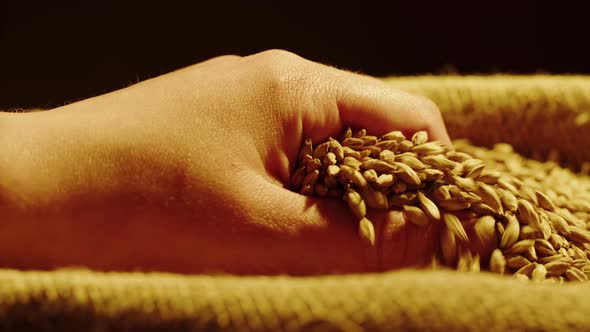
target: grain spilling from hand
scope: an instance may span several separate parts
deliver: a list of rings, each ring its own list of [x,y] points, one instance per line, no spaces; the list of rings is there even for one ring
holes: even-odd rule
[[[379,137],[362,130],[354,132],[348,128],[340,139],[331,138],[316,145],[309,138],[303,142],[291,178],[291,189],[305,195],[343,198],[358,223],[359,236],[367,246],[375,246],[375,232],[373,224],[367,217],[367,209],[394,209],[402,211],[407,221],[421,227],[437,222],[442,228],[439,249],[431,260],[461,271],[489,271],[501,274],[512,274],[520,280],[559,284],[565,281],[587,282],[590,276],[590,176],[581,174],[576,174],[553,161],[542,162],[524,158],[515,152],[509,144],[499,143],[492,149],[477,147],[464,140],[455,140],[453,149],[435,141],[429,141],[426,131],[418,131],[408,138],[400,131],[392,131]],[[492,247],[485,257],[472,249],[478,246]],[[476,237],[470,237],[465,229],[472,229]]]

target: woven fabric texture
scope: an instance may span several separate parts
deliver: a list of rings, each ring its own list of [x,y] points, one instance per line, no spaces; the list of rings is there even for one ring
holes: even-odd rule
[[[398,271],[376,274],[311,277],[286,277],[189,276],[149,273],[102,273],[83,270],[62,270],[50,272],[29,272],[0,269],[0,330],[159,331],[225,330],[230,331],[520,331],[590,331],[590,286],[586,284],[555,285],[526,283],[510,278],[484,273],[473,274],[448,271]],[[590,159],[590,77],[571,76],[561,77],[555,76],[423,77],[385,79],[392,86],[430,97],[440,106],[452,137],[468,138],[477,145],[489,146],[500,141],[510,142],[522,154],[543,156],[556,149],[563,161],[574,166],[581,166]]]
[[[577,167],[590,160],[590,76],[506,76],[497,76],[428,76],[385,79],[389,84],[404,90],[429,97],[439,106],[452,138],[469,138],[473,144],[488,147],[498,142],[506,142],[512,144],[516,150],[527,156],[537,155],[545,158],[553,149],[558,150],[562,163]]]
[[[500,278],[487,273],[470,274],[447,271],[402,271],[379,274],[303,278],[273,277],[187,276],[159,274],[102,274],[94,272],[72,271],[34,272],[3,271],[0,275],[0,302],[1,328],[7,330],[105,331],[118,330],[181,331],[203,330],[252,331],[459,331],[582,331],[590,329],[588,313],[590,309],[589,286],[583,284],[555,285],[540,285],[522,282],[509,278]]]

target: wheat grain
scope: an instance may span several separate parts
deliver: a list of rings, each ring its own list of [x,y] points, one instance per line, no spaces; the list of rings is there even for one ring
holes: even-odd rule
[[[443,219],[445,223],[447,228],[454,234],[456,238],[464,242],[468,242],[469,240],[466,232],[461,222],[457,216],[451,213],[444,213],[443,215]]]
[[[429,225],[430,221],[428,217],[424,212],[423,210],[419,208],[414,206],[404,205],[403,208],[404,213],[406,220],[408,220],[414,224],[418,226],[424,226]]]
[[[411,139],[414,145],[420,145],[426,143],[428,140],[428,135],[426,131],[419,131],[415,133],[414,133]]]
[[[496,221],[493,217],[488,215],[488,216],[479,217],[473,226],[473,229],[477,239],[481,245],[481,247],[489,247],[493,248],[497,247],[497,237],[495,233],[495,227]]]
[[[551,263],[549,262],[561,261],[569,262],[573,261],[569,258],[564,256],[561,253],[553,255],[544,257],[539,260],[539,263],[544,264]]]
[[[515,244],[518,239],[520,232],[520,226],[518,221],[514,215],[510,214],[506,214],[507,223],[501,238],[500,244],[500,248],[506,248],[510,247]]]
[[[520,274],[528,276],[526,277],[530,277],[532,276],[532,272],[535,270],[538,265],[536,262],[532,262],[530,263],[525,265],[517,270],[514,274]]]
[[[545,256],[551,256],[556,254],[557,253],[555,249],[548,240],[542,239],[536,239],[535,242],[534,246],[536,250],[540,255]]]
[[[359,234],[362,240],[367,244],[371,246],[375,246],[375,232],[374,227],[370,220],[366,218],[362,218],[359,223]]]
[[[382,140],[392,140],[398,142],[396,143],[400,143],[406,139],[405,135],[400,131],[393,131],[386,134],[381,137]]]
[[[575,226],[569,226],[568,229],[570,234],[565,236],[570,238],[570,240],[581,243],[589,243],[590,241],[590,232]]]
[[[535,240],[529,239],[524,239],[526,240],[521,240],[517,242],[513,245],[504,251],[504,253],[509,254],[521,254],[525,252],[530,248],[534,246],[535,242]]]
[[[391,186],[395,183],[396,179],[392,174],[380,174],[375,182],[376,186],[380,188],[386,188]]]
[[[543,193],[537,190],[535,192],[539,205],[544,209],[549,211],[553,211],[555,209],[555,205],[549,197]]]
[[[333,153],[334,153],[335,156],[337,161],[341,161],[345,158],[343,146],[337,140],[330,137],[329,140],[330,146],[329,151]]]
[[[329,152],[325,154],[322,159],[324,165],[334,165],[337,163],[337,159],[335,154],[333,152]]]
[[[588,278],[586,274],[577,268],[572,266],[573,267],[571,267],[565,271],[565,275],[568,280],[570,281],[574,281],[587,282]]]
[[[419,177],[415,171],[409,166],[405,164],[397,162],[394,164],[397,169],[397,176],[404,181],[404,182],[408,184],[418,185],[422,182],[421,181]]]
[[[536,229],[537,230],[541,230],[541,228],[538,214],[535,211],[533,207],[529,201],[522,199],[518,199],[518,216],[520,221],[524,224],[526,224]]]
[[[553,261],[546,264],[545,263],[545,267],[547,270],[547,275],[550,276],[560,276],[566,272],[570,267],[571,266],[571,262],[562,260],[556,260],[558,261]]]
[[[444,261],[448,266],[454,266],[457,259],[457,244],[456,239],[454,233],[449,230],[448,228],[444,228],[442,232],[441,241],[441,249]]]
[[[538,264],[532,272],[531,274],[532,276],[532,280],[536,282],[540,282],[545,280],[547,274],[547,270],[543,264]]]
[[[434,202],[427,197],[424,193],[418,191],[417,195],[420,205],[422,209],[426,214],[429,217],[436,220],[440,220],[441,216],[440,212],[438,208]]]
[[[552,234],[548,240],[555,250],[559,250],[567,241],[564,238],[557,234]]]
[[[504,274],[506,266],[506,261],[504,256],[500,250],[495,248],[491,255],[490,260],[489,267],[490,265],[490,271],[501,274]]]
[[[366,206],[364,201],[359,193],[352,189],[349,189],[345,195],[345,199],[350,209],[357,218],[360,219],[364,218],[366,215]]]
[[[478,181],[488,184],[496,184],[501,176],[501,173],[497,171],[483,171],[477,178]]]
[[[531,263],[528,259],[523,256],[519,255],[515,255],[517,256],[506,256],[506,266],[513,269],[519,269]]]
[[[378,209],[388,209],[389,206],[388,199],[385,193],[381,191],[373,189],[373,187],[368,185],[362,188],[361,195],[365,202],[368,207]]]
[[[322,163],[319,159],[315,158],[313,158],[313,159],[307,162],[305,166],[306,168],[306,172],[309,173],[313,172],[316,170],[320,169]]]
[[[379,176],[375,170],[373,169],[367,169],[367,170],[362,173],[362,174],[369,183],[375,183],[377,180]]]
[[[318,147],[317,145],[313,152],[312,157],[316,159],[322,159],[328,151],[330,147],[331,143],[329,142],[330,141],[319,144]]]
[[[502,189],[498,189],[498,193],[501,199],[503,206],[504,210],[508,211],[513,213],[517,211],[518,205],[518,201],[514,194],[507,190]]]
[[[353,137],[349,137],[351,138],[347,138],[342,141],[342,146],[344,147],[348,147],[354,150],[358,150],[362,148],[364,143],[362,139]]]
[[[470,208],[471,204],[467,202],[463,202],[458,200],[454,200],[450,199],[452,200],[439,201],[439,206],[448,211],[458,211],[465,210]]]
[[[343,149],[344,157],[350,157],[358,160],[359,159],[361,158],[360,152],[357,151],[347,146],[343,146],[342,149]]]
[[[503,213],[503,209],[501,200],[497,192],[489,185],[480,182],[477,193],[481,198],[484,203],[493,209],[496,213],[501,214]]]
[[[367,208],[402,210],[406,219],[416,225],[423,226],[440,219],[445,223],[440,240],[440,257],[433,257],[433,261],[441,261],[448,266],[467,271],[478,271],[483,268],[498,273],[516,273],[518,279],[557,284],[565,281],[587,281],[590,274],[590,178],[581,178],[553,162],[544,163],[524,158],[516,153],[509,144],[496,144],[492,150],[476,147],[465,141],[455,141],[455,149],[450,149],[438,142],[429,141],[427,132],[415,132],[409,140],[401,131],[393,131],[379,137],[368,134],[364,129],[354,132],[347,128],[341,140],[331,138],[315,146],[309,138],[303,141],[290,182],[290,188],[303,194],[325,197],[343,197],[352,213],[359,221],[359,233],[366,245],[375,245],[375,231],[372,223],[366,218]],[[489,257],[481,257],[469,250],[470,242],[494,248]],[[466,226],[472,227],[475,235],[473,239],[467,238]]]

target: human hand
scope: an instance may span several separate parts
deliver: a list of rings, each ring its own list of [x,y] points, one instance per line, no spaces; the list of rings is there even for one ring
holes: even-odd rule
[[[39,153],[25,163],[28,169],[45,170],[44,174],[33,173],[26,178],[17,171],[8,172],[14,179],[8,206],[15,206],[8,215],[27,221],[2,252],[18,255],[17,244],[36,240],[38,248],[11,264],[36,267],[51,267],[75,264],[101,269],[129,269],[136,268],[186,272],[275,273],[308,274],[338,272],[365,272],[427,263],[438,246],[439,225],[420,228],[406,222],[399,211],[370,212],[369,217],[376,225],[377,240],[376,249],[367,248],[358,237],[356,222],[341,200],[306,197],[287,189],[300,144],[306,137],[318,141],[340,134],[344,127],[364,128],[377,135],[396,129],[409,133],[426,129],[432,139],[450,144],[440,113],[432,101],[394,89],[375,79],[317,64],[284,51],[269,51],[246,57],[225,56],[217,58],[108,94],[45,112],[30,114],[26,125],[37,130],[38,142],[29,151],[59,151],[60,158],[44,158]]]

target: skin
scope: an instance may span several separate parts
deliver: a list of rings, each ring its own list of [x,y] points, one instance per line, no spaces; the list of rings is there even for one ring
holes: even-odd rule
[[[437,241],[440,224],[420,229],[406,222],[399,211],[371,211],[368,216],[376,225],[377,243],[376,248],[366,248],[358,237],[356,223],[343,201],[302,196],[286,189],[301,142],[308,137],[318,142],[341,133],[345,127],[366,128],[370,133],[381,134],[397,129],[409,133],[426,129],[432,139],[451,144],[438,108],[427,99],[394,89],[376,79],[317,64],[285,51],[272,50],[246,57],[226,56],[216,58],[110,93],[47,111],[21,114],[0,113],[0,262],[5,267],[28,269],[49,269],[68,266],[83,266],[100,270],[152,270],[188,273],[288,274],[299,275],[352,272],[367,272],[425,264],[439,245]]]

